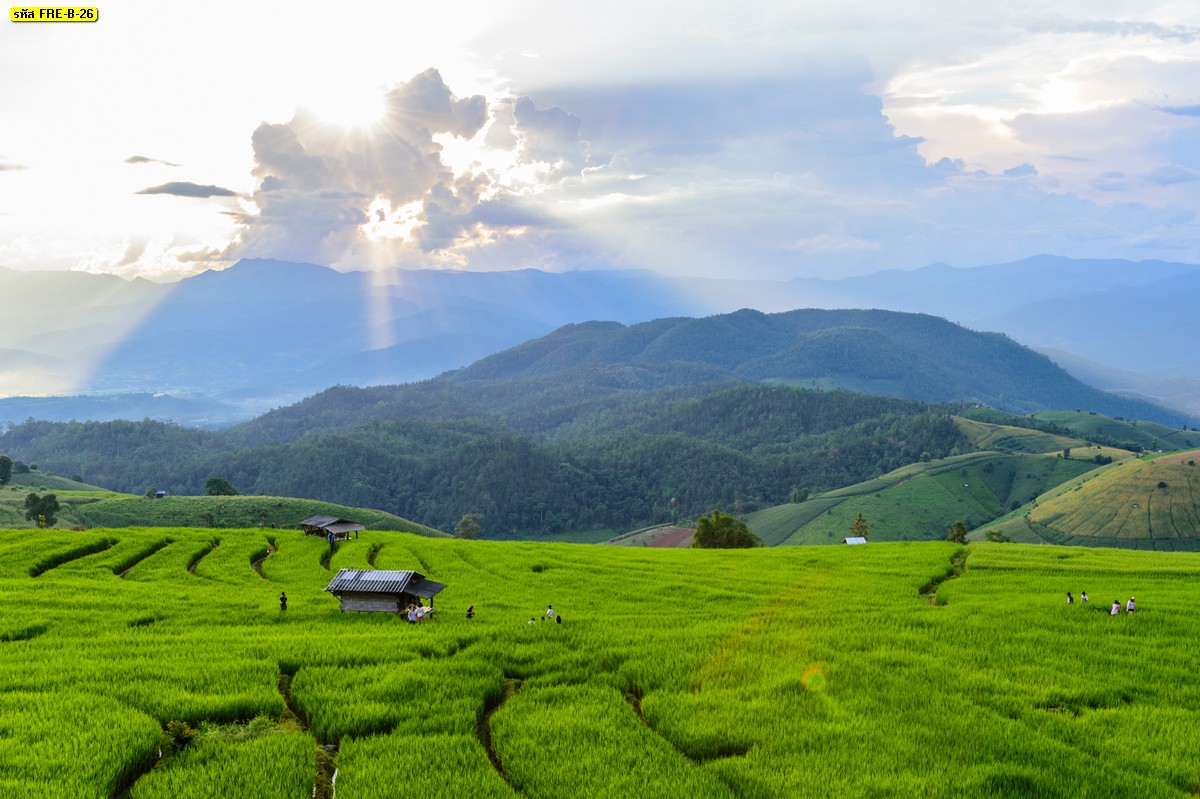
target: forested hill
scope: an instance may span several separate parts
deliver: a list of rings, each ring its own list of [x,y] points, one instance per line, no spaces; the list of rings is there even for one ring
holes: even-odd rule
[[[800,489],[821,490],[855,483],[918,459],[942,457],[969,444],[945,410],[915,402],[867,395],[762,386],[713,387],[690,398],[672,398],[667,391],[606,400],[593,416],[582,412],[576,419],[577,434],[556,440],[520,434],[492,419],[430,420],[411,418],[378,421],[340,431],[311,430],[287,442],[247,444],[226,433],[189,430],[158,422],[58,423],[30,421],[9,429],[0,442],[10,456],[48,469],[80,475],[97,484],[139,494],[152,485],[175,494],[200,494],[207,477],[224,476],[244,493],[305,497],[385,510],[439,529],[452,529],[464,513],[483,513],[483,533],[496,537],[602,529],[617,531],[709,512],[715,506],[739,512],[786,501]],[[342,388],[334,396],[368,396],[370,391]]]
[[[626,327],[612,322],[573,325],[435,380],[366,389],[338,387],[217,434],[154,422],[68,423],[26,422],[0,436],[0,451],[58,473],[80,475],[90,483],[137,494],[154,485],[176,494],[200,494],[207,477],[222,476],[243,492],[304,497],[387,511],[438,529],[452,529],[463,513],[482,513],[484,533],[496,536],[605,528],[617,530],[710,512],[713,507],[736,511],[786,502],[795,492],[829,490],[865,480],[917,460],[935,459],[971,447],[949,415],[957,408],[926,403],[977,402],[1012,410],[1071,408],[1179,424],[1171,412],[1088,389],[1046,360],[1000,335],[971,332],[931,316],[875,311],[800,311],[771,315],[746,311],[703,319],[666,319]]]
[[[596,380],[675,385],[719,379],[743,382],[842,387],[850,390],[936,402],[977,403],[1018,413],[1080,407],[1108,415],[1148,419],[1176,426],[1187,420],[1179,414],[1144,402],[1124,399],[1086,386],[1044,357],[1000,334],[975,332],[930,315],[874,310],[802,310],[773,314],[750,310],[698,319],[674,318],[627,326],[611,323],[568,325],[547,336],[490,356],[446,377],[451,381],[464,384],[574,375],[589,369]]]
[[[613,430],[658,412],[671,402],[705,394],[722,385],[760,384],[847,390],[938,403],[980,404],[1016,413],[1069,409],[1092,411],[1110,416],[1152,420],[1175,428],[1198,421],[1161,407],[1099,391],[1079,382],[1046,358],[999,334],[975,332],[930,315],[871,310],[801,310],[771,315],[747,310],[704,318],[669,318],[628,326],[611,321],[567,325],[550,334],[483,359],[466,368],[420,383],[359,389],[339,386],[231,429],[226,434],[244,444],[291,441],[310,430],[346,430],[374,421],[417,418],[433,421],[487,419],[512,431],[542,438],[573,438]]]

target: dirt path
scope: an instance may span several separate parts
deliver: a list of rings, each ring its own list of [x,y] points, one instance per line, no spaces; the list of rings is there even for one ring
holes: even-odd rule
[[[691,546],[695,529],[672,526],[663,529],[663,532],[648,542],[648,546],[656,548],[686,548]]]

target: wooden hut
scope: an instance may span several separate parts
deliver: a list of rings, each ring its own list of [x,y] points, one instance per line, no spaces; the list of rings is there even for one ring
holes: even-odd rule
[[[365,570],[341,569],[324,590],[339,596],[341,610],[404,613],[410,605],[421,605],[423,600],[428,600],[428,609],[433,610],[433,597],[447,586],[430,580],[418,572],[403,570]]]
[[[331,516],[315,516],[300,522],[298,526],[309,535],[327,537],[331,532],[336,540],[344,540],[350,538],[352,532],[356,535],[360,531],[365,530],[365,526],[356,522]]]

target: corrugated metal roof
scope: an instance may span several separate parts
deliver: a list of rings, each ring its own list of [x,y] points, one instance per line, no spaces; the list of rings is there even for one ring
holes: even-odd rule
[[[422,579],[418,582],[414,582],[408,587],[408,592],[425,599],[430,599],[439,592],[446,587],[446,585],[426,579]]]
[[[305,527],[303,526],[322,527],[328,524],[334,523],[340,521],[337,517],[318,515],[302,521],[298,523],[298,526]]]
[[[342,521],[334,524],[325,525],[322,529],[338,534],[348,532],[362,531],[366,528],[361,524],[353,522]]]
[[[337,594],[345,592],[391,594],[406,593],[425,598],[431,598],[447,586],[427,579],[418,572],[407,570],[364,570],[340,569],[325,590]]]
[[[320,529],[337,534],[365,530],[362,524],[350,520],[329,516],[315,516],[298,523],[298,527]]]

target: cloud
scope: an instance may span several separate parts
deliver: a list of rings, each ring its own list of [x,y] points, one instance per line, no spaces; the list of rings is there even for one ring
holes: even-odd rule
[[[1164,164],[1147,173],[1146,178],[1149,182],[1162,186],[1168,186],[1181,183],[1187,183],[1200,180],[1200,172],[1174,164]]]
[[[1025,143],[985,164],[956,149],[931,162],[924,151],[930,140],[896,130],[885,99],[867,90],[875,76],[864,58],[840,56],[807,60],[797,72],[706,80],[553,86],[485,101],[482,96],[459,98],[433,69],[389,90],[383,120],[370,130],[339,128],[299,109],[286,124],[261,124],[252,137],[257,188],[237,214],[242,232],[224,257],[257,255],[325,263],[342,268],[443,267],[482,269],[646,267],[678,275],[750,275],[766,277],[849,274],[942,261],[966,265],[1017,259],[1046,251],[1077,257],[1144,257],[1156,247],[1175,256],[1200,251],[1194,190],[1200,188],[1196,122],[1188,115],[1166,115],[1145,102],[1087,105],[1057,115],[1035,107],[1003,121],[1011,142]],[[1122,62],[1124,87],[1140,90],[1165,73],[1139,56]],[[973,113],[943,116],[963,131],[986,131],[990,122]],[[1101,85],[1109,68],[1089,69],[1085,86]],[[1008,104],[1008,87],[991,99]]]
[[[23,165],[10,162],[0,162],[0,172],[13,171],[21,171],[28,168]]]
[[[149,243],[149,239],[145,237],[136,237],[130,239],[128,246],[124,255],[114,266],[114,271],[120,272],[123,268],[136,264],[145,252]]]
[[[228,257],[259,255],[295,258],[349,267],[426,261],[422,264],[466,264],[464,253],[524,233],[529,226],[553,226],[553,220],[535,208],[523,208],[518,196],[559,179],[577,177],[589,163],[585,144],[578,138],[579,120],[558,107],[539,109],[530,98],[500,100],[490,106],[482,95],[458,98],[433,68],[387,90],[381,120],[370,129],[347,129],[324,122],[301,107],[287,124],[261,124],[252,136],[257,184],[252,206],[239,215],[243,227]],[[443,156],[455,141],[468,144],[475,159],[452,167]]]
[[[1187,44],[1193,43],[1200,39],[1200,28],[1188,25],[1178,25],[1168,26],[1153,22],[1134,20],[1068,19],[1061,17],[1043,17],[1033,19],[1026,24],[1026,30],[1035,33],[1076,34],[1081,33],[1123,37],[1145,37],[1165,41],[1175,41]]]
[[[152,163],[175,167],[181,166],[179,164],[163,160],[140,155],[134,155],[125,159],[124,163],[133,165],[142,164],[148,164]]]
[[[1157,109],[1171,115],[1181,116],[1200,117],[1200,105],[1192,105],[1188,106],[1182,106],[1172,107],[1162,106]]]
[[[587,156],[579,137],[581,122],[579,118],[556,106],[539,110],[529,97],[521,97],[512,105],[513,128],[517,133],[522,156],[528,160],[548,163],[554,166],[556,172],[573,172],[577,175],[587,162]]]
[[[189,182],[176,181],[178,182],[170,182],[140,190],[135,194],[148,195],[158,195],[162,194],[183,197],[202,198],[215,197],[233,197],[237,196],[236,192],[222,187],[211,185],[202,185]]]

